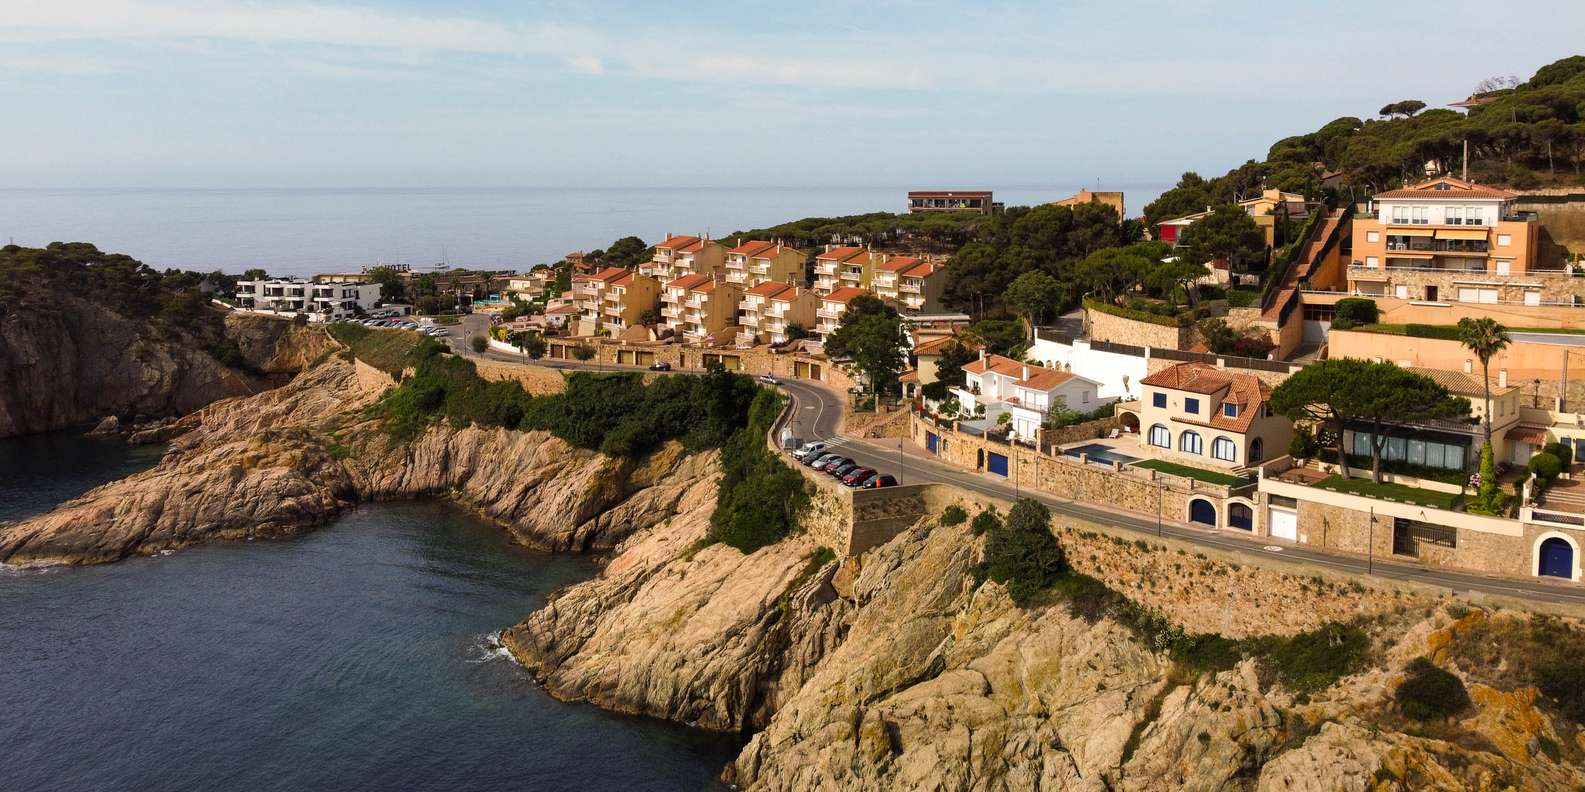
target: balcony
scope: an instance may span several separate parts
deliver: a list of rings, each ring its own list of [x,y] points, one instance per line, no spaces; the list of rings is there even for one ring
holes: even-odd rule
[[[681,317],[682,313],[681,309],[674,305],[664,305],[661,310],[661,315],[669,319],[677,319]]]
[[[815,272],[817,276],[835,276],[837,272],[837,264],[830,262],[816,262]]]
[[[915,282],[903,281],[898,287],[899,292],[907,294],[922,294],[922,284]]]
[[[840,307],[834,308],[828,308],[823,306],[817,310],[816,314],[819,318],[832,320],[834,322],[840,320],[841,316],[845,312],[845,308]]]
[[[729,269],[725,275],[725,281],[729,283],[739,284],[743,284],[747,283],[748,277],[748,273]]]

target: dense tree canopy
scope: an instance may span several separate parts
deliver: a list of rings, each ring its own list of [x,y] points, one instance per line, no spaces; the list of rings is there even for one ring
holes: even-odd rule
[[[1233,272],[1245,272],[1264,267],[1268,253],[1265,234],[1246,210],[1236,204],[1226,204],[1213,210],[1211,214],[1196,221],[1184,230],[1180,243],[1185,249],[1185,257],[1192,262],[1201,264],[1217,260],[1226,261]]]
[[[859,369],[865,373],[874,392],[891,391],[897,386],[898,377],[906,363],[907,340],[900,316],[895,309],[873,296],[865,295],[853,299],[848,304],[838,328],[825,343],[825,350],[834,357],[849,357]]]
[[[980,229],[976,239],[962,247],[950,260],[944,298],[949,306],[976,315],[1001,314],[1010,307],[1003,302],[1007,290],[1016,279],[1027,272],[1040,271],[1054,279],[1060,286],[1060,304],[1072,304],[1084,290],[1077,273],[1079,262],[1097,250],[1123,245],[1122,230],[1114,210],[1102,204],[1086,204],[1070,207],[1065,206],[1011,207]]]

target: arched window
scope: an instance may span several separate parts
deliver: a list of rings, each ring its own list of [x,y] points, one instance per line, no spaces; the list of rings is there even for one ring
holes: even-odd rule
[[[1191,430],[1182,432],[1179,437],[1179,449],[1181,452],[1199,455],[1203,454],[1203,442],[1201,436],[1196,432]]]
[[[1171,438],[1170,431],[1163,425],[1158,424],[1152,426],[1149,431],[1148,441],[1150,445],[1163,448],[1171,449]]]
[[[1251,464],[1262,461],[1263,459],[1263,442],[1261,438],[1256,438],[1251,441],[1249,452],[1249,460]]]
[[[1218,437],[1213,441],[1212,450],[1212,455],[1215,459],[1219,460],[1232,462],[1236,461],[1236,446],[1234,442],[1226,437]]]

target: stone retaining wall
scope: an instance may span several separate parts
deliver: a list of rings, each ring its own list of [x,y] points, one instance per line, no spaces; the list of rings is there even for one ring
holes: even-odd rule
[[[1162,325],[1129,319],[1100,311],[1086,310],[1085,314],[1089,338],[1093,341],[1103,341],[1131,345],[1175,349],[1189,348],[1193,333],[1193,328]]]
[[[547,358],[574,360],[573,349],[580,344],[589,344],[597,353],[590,363],[609,365],[650,365],[661,361],[677,369],[702,369],[710,362],[719,362],[729,370],[756,376],[760,375],[817,380],[839,390],[845,391],[856,386],[856,380],[847,371],[825,358],[798,353],[782,353],[760,348],[742,350],[729,348],[707,348],[673,344],[628,344],[605,339],[583,338],[547,338]]]

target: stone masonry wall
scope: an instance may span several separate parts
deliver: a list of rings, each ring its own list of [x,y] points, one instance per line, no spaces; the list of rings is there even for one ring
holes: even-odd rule
[[[1089,336],[1094,341],[1104,341],[1124,344],[1174,349],[1186,349],[1193,334],[1192,328],[1181,328],[1128,319],[1099,311],[1085,310]]]

